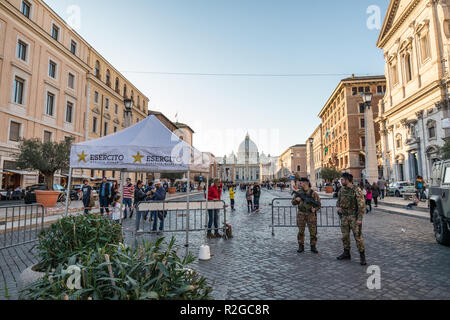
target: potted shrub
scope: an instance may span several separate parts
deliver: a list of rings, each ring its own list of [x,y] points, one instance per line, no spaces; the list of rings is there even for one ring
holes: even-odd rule
[[[323,179],[327,182],[332,183],[335,179],[339,179],[342,175],[342,172],[337,170],[336,168],[323,168],[321,172],[321,178]],[[324,191],[329,194],[333,193],[333,186],[325,186]]]
[[[38,243],[37,248],[40,261],[37,265],[30,267],[23,272],[20,277],[21,288],[41,278],[47,273],[49,273],[68,258],[80,252],[86,252],[102,248],[109,253],[115,249],[109,245],[119,245],[123,240],[121,227],[105,217],[99,216],[91,214],[65,217],[60,220],[41,232],[38,237]]]
[[[60,191],[54,191],[53,185],[55,173],[59,170],[68,170],[70,163],[70,154],[73,138],[67,138],[61,142],[43,142],[37,139],[26,139],[22,140],[19,147],[19,152],[15,156],[17,163],[17,167],[23,170],[39,170],[45,177],[45,190],[36,190],[36,197],[37,203],[43,204],[46,207],[55,207]]]

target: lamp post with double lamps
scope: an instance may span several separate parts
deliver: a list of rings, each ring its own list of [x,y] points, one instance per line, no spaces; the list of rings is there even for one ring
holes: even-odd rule
[[[378,181],[378,171],[376,151],[375,133],[374,124],[374,117],[373,113],[372,102],[373,94],[369,92],[364,92],[362,96],[364,104],[365,134],[365,179],[372,183]]]

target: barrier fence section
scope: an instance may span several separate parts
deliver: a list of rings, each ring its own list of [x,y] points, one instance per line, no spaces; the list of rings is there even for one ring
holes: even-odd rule
[[[224,201],[193,201],[189,202],[189,214],[186,201],[162,201],[158,202],[140,202],[135,210],[141,212],[139,223],[138,219],[139,215],[136,213],[136,235],[143,234],[152,234],[160,232],[161,220],[163,223],[163,232],[168,233],[187,232],[185,233],[207,231],[208,227],[209,211],[219,210],[219,220],[220,218],[220,212],[223,212],[222,226],[218,226],[219,230],[222,229],[225,237],[227,228],[226,205]],[[153,230],[154,222],[151,217],[156,218],[156,230]],[[144,221],[145,216],[150,223]],[[214,231],[214,225],[212,225],[212,231]],[[138,232],[140,228],[142,232]]]
[[[46,211],[43,205],[39,204],[34,204],[32,205],[14,205],[6,207],[0,207],[0,250],[9,248],[37,241],[39,233],[44,229],[44,220]]]
[[[292,198],[275,198],[272,202],[272,223],[270,227],[272,228],[272,236],[275,236],[275,228],[284,228],[297,227],[298,206],[292,206]],[[337,228],[341,226],[341,220],[338,214],[338,210],[335,199],[321,199],[322,208],[317,213],[317,227],[333,228]]]

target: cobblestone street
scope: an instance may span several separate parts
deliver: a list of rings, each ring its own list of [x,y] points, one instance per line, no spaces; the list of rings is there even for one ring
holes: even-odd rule
[[[197,256],[200,244],[208,243],[211,247],[212,259],[208,261],[197,261],[191,266],[210,280],[215,298],[228,300],[239,299],[287,299],[291,300],[314,299],[450,299],[450,279],[449,275],[450,255],[450,248],[438,245],[434,239],[432,226],[427,219],[376,212],[365,216],[364,225],[364,233],[368,263],[367,267],[360,266],[358,253],[352,240],[352,261],[340,262],[335,259],[342,251],[341,237],[339,228],[319,228],[318,256],[309,252],[309,234],[306,235],[306,253],[297,254],[297,228],[282,228],[275,230],[275,237],[271,236],[271,209],[269,205],[274,197],[290,197],[287,192],[263,191],[261,200],[262,212],[252,215],[248,215],[243,192],[236,191],[237,212],[232,213],[228,210],[228,221],[232,224],[234,238],[230,240],[207,240],[203,233],[191,234],[191,252]],[[20,272],[37,261],[34,251],[28,251],[33,245],[27,245],[0,251],[1,284],[0,299],[5,299],[4,283],[12,300],[18,297],[15,282]],[[369,276],[366,272],[369,265],[378,265],[381,270],[381,290],[369,290],[366,285]],[[177,248],[181,254],[185,252],[184,246],[185,234],[177,234]],[[124,226],[128,229],[132,229],[133,221],[128,220]],[[138,240],[153,239],[154,236],[141,236]],[[224,199],[229,203],[227,192]],[[166,233],[167,240],[172,235]],[[128,242],[133,240],[127,237]]]

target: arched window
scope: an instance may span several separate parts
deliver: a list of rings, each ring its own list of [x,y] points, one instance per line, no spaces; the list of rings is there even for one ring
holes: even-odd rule
[[[410,53],[406,53],[404,57],[405,68],[406,82],[408,82],[412,80],[412,75],[413,77],[412,70],[411,57]]]
[[[127,98],[127,86],[128,85],[124,84],[123,93],[123,97],[126,98]]]
[[[107,86],[111,86],[110,76],[110,72],[109,69],[107,69],[105,77],[105,81]]]
[[[98,78],[100,78],[100,62],[97,60],[95,64],[95,76]]]
[[[115,83],[115,90],[118,94],[119,92],[119,78],[116,78]]]

